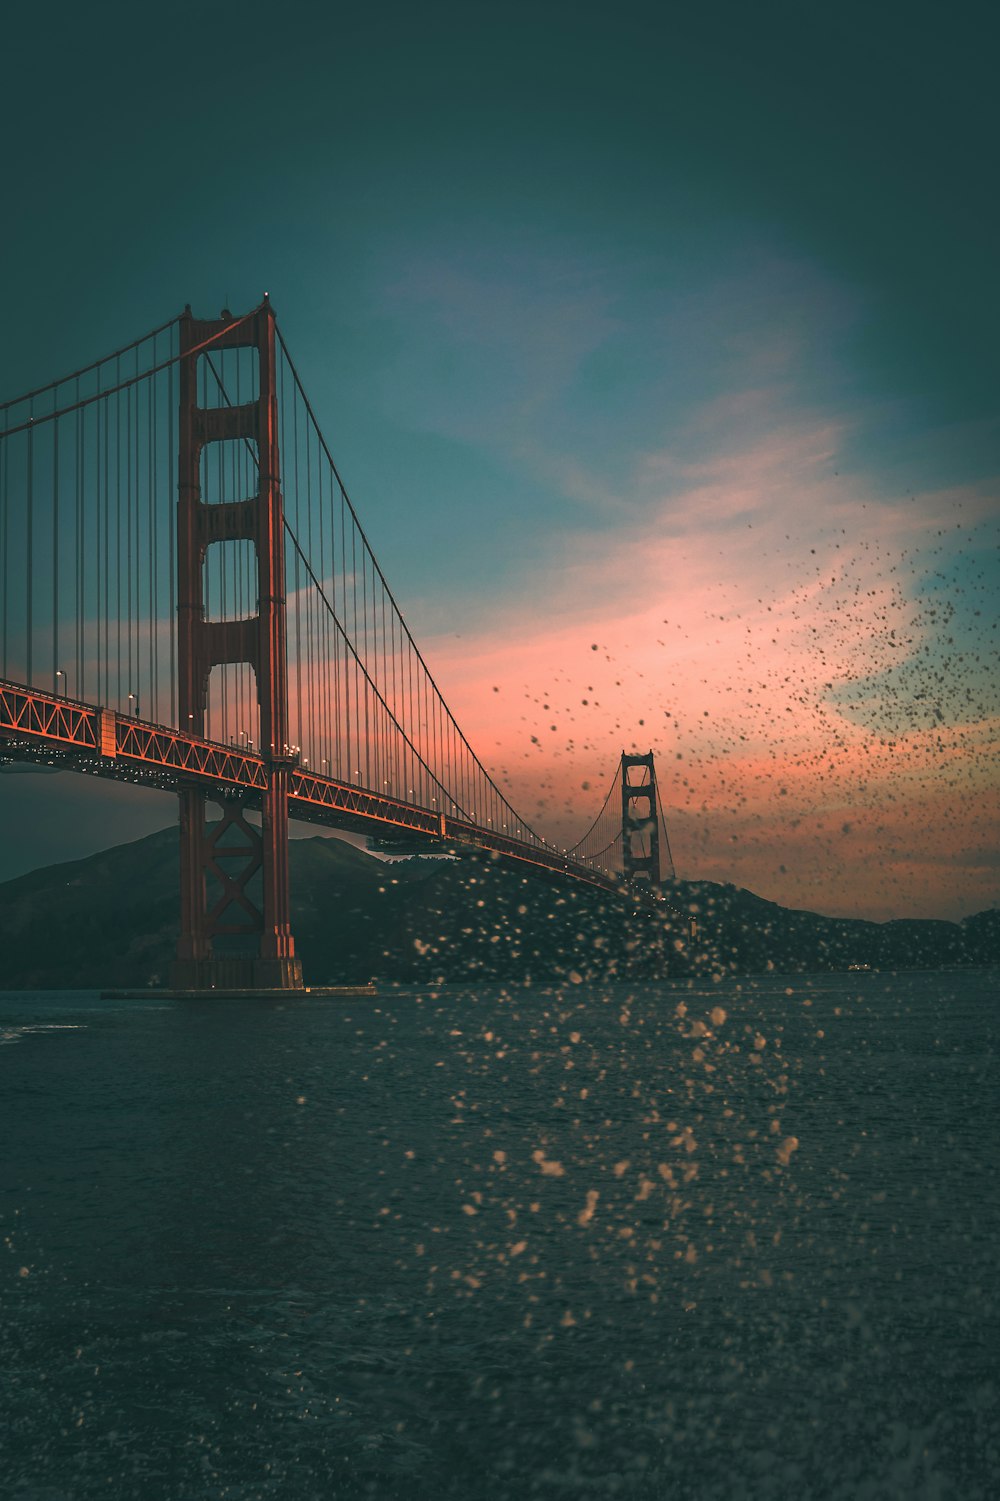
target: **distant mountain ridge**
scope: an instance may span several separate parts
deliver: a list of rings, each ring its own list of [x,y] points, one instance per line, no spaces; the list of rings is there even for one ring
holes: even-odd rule
[[[1000,914],[993,908],[957,923],[920,919],[875,923],[786,909],[733,886],[685,880],[668,886],[663,904],[637,909],[631,899],[486,858],[381,860],[343,841],[320,836],[291,843],[293,930],[309,984],[335,983],[377,977],[387,980],[471,982],[477,979],[646,978],[669,975],[847,970],[851,965],[888,969],[1000,964]],[[178,918],[178,832],[173,827],[81,860],[51,866],[0,884],[0,988],[92,988],[165,983],[176,941]]]

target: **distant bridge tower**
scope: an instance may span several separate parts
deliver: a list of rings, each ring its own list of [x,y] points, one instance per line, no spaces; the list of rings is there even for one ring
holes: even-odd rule
[[[661,877],[657,790],[653,755],[651,751],[645,756],[622,754],[621,763],[623,873],[626,881],[640,880],[658,887]]]
[[[247,819],[239,801],[224,801],[222,820],[207,823],[207,794],[193,787],[180,790],[181,930],[170,982],[178,988],[302,988],[302,975],[290,927],[288,861],[288,802],[290,775],[297,758],[289,746],[287,683],[283,502],[280,484],[274,312],[266,300],[250,319],[199,321],[187,310],[180,320],[178,500],[178,701],[180,730],[204,736],[209,676],[216,664],[250,663],[255,671],[259,712],[258,741],[266,770],[259,832]],[[258,614],[244,619],[207,621],[205,609],[205,555],[212,542],[252,541],[257,555]],[[209,338],[213,349],[256,349],[258,368],[257,398],[238,406],[198,407],[198,352]],[[233,501],[202,494],[202,452],[210,443],[241,441],[254,449],[258,470],[257,494]],[[215,938],[248,945],[255,953],[219,953],[212,946]]]

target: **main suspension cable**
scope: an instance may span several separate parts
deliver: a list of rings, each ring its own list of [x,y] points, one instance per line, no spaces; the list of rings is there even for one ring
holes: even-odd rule
[[[166,322],[108,355],[100,358],[77,370],[15,398],[0,402],[0,411],[6,411],[11,407],[33,400],[46,392],[73,381],[77,381],[85,375],[137,348],[170,328],[180,320],[178,314]]]
[[[0,440],[39,426],[108,398],[158,374],[183,359],[191,357],[213,346],[252,318],[259,309],[254,309],[245,315],[190,349],[179,352],[146,370],[61,408],[32,417],[21,423],[0,431]],[[6,405],[16,404],[29,398],[23,397]],[[162,327],[170,327],[176,319]]]

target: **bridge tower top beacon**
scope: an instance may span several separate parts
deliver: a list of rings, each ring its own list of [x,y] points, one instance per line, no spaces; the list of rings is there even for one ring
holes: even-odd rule
[[[180,321],[177,536],[178,634],[178,705],[181,730],[204,736],[210,672],[217,665],[249,663],[254,670],[259,714],[258,738],[266,774],[259,833],[239,806],[226,802],[221,822],[206,823],[206,794],[195,788],[181,789],[181,929],[172,984],[187,989],[247,987],[298,990],[303,982],[290,927],[288,863],[288,795],[295,755],[289,744],[283,503],[280,476],[274,311],[266,299],[247,317],[198,320],[187,309]],[[256,554],[257,614],[244,619],[206,619],[205,556],[212,543],[251,541]],[[238,404],[198,405],[198,355],[205,350],[248,349],[256,353],[257,398]],[[203,491],[202,479],[213,470],[201,460],[207,446],[227,442],[245,444],[255,458],[257,493],[227,501]],[[256,953],[216,954],[214,937],[256,948]],[[262,896],[255,896],[258,870]]]
[[[630,755],[622,751],[621,760],[622,830],[623,874],[627,882],[642,882],[658,888],[661,878],[658,803],[654,757],[652,751],[644,755]]]

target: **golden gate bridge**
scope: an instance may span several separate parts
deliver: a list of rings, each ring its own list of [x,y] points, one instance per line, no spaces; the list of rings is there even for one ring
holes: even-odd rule
[[[570,879],[651,896],[660,888],[662,847],[672,874],[652,755],[623,755],[602,807],[584,835],[567,850],[547,841],[514,810],[461,731],[415,641],[360,524],[266,297],[251,313],[202,321],[186,311],[108,356],[0,406],[0,756],[177,792],[180,811],[180,933],[171,982],[176,989],[299,989],[303,982],[289,912],[288,818],[381,837],[395,836],[448,849],[478,849]]]

